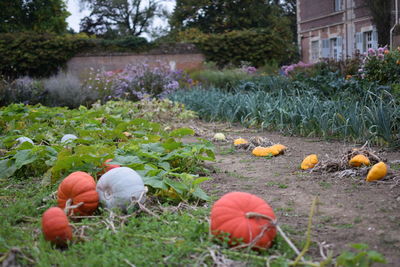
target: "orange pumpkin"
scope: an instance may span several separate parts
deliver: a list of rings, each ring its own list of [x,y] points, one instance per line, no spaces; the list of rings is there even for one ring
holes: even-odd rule
[[[281,144],[276,144],[270,147],[275,148],[279,151],[280,154],[284,153],[284,152],[287,148],[287,147]]]
[[[314,168],[317,163],[319,162],[316,154],[312,154],[304,158],[304,159],[301,164],[301,169],[305,170],[309,169]]]
[[[244,244],[249,244],[257,238],[257,240],[253,248],[269,248],[272,244],[272,242],[276,235],[276,228],[272,221],[276,220],[275,214],[270,206],[262,199],[252,194],[241,192],[232,192],[223,196],[216,202],[214,204],[211,211],[211,231],[213,235],[219,236],[229,233],[229,243],[231,246],[235,245],[235,241],[241,240]]]
[[[365,156],[361,154],[355,156],[350,159],[349,164],[350,165],[354,167],[359,167],[363,165],[368,166],[366,165],[370,165],[370,161],[369,161],[368,157]]]
[[[270,146],[268,147],[264,147],[258,146],[253,149],[252,154],[255,156],[261,157],[270,156],[275,156],[279,154],[280,153],[277,147]]]
[[[87,173],[78,171],[71,174],[64,179],[61,183],[58,189],[58,207],[64,209],[68,200],[71,199],[71,205],[75,205],[82,203],[84,204],[72,210],[73,214],[87,216],[85,215],[90,215],[97,209],[99,201],[99,197],[96,188],[96,184],[93,177]]]
[[[52,207],[45,211],[42,217],[42,229],[45,239],[46,240],[51,242],[54,244],[62,246],[66,244],[68,240],[72,240],[72,230],[69,224],[68,219],[66,215],[63,210],[57,207]]]

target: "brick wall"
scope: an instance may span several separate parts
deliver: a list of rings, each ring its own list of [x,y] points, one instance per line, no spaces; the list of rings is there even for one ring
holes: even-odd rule
[[[110,53],[84,54],[78,55],[69,60],[67,64],[67,71],[79,76],[90,71],[91,68],[96,69],[100,69],[106,71],[111,71],[121,69],[123,69],[126,65],[131,64],[145,63],[156,66],[160,62],[167,64],[173,69],[186,70],[200,68],[205,60],[205,56],[192,45],[188,44],[175,44],[173,45],[162,46],[144,53]]]

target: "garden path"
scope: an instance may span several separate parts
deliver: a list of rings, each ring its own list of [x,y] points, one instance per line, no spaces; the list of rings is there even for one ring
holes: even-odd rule
[[[312,138],[304,138],[285,136],[278,133],[263,132],[222,124],[216,124],[199,122],[199,128],[203,134],[207,133],[223,132],[231,140],[238,137],[249,138],[255,136],[265,137],[276,143],[281,143],[288,147],[288,151],[283,155],[271,158],[258,158],[253,156],[250,151],[236,151],[232,149],[232,142],[216,142],[217,152],[216,162],[207,165],[212,171],[211,175],[213,179],[203,184],[203,188],[212,196],[219,197],[226,193],[233,191],[242,191],[255,194],[266,200],[274,209],[280,223],[284,225],[291,236],[295,239],[304,239],[307,226],[309,212],[313,198],[318,196],[319,200],[317,212],[313,219],[312,237],[315,242],[327,242],[336,255],[345,249],[348,244],[357,243],[369,244],[369,248],[384,254],[390,266],[400,266],[400,184],[395,185],[392,181],[383,181],[367,183],[364,177],[355,177],[339,178],[335,173],[319,174],[300,170],[299,166],[304,157],[314,153],[318,155],[320,160],[331,158],[339,158],[347,150],[361,145],[335,141],[330,142]],[[400,152],[387,152],[378,150],[380,156],[387,159],[389,163],[400,158]],[[320,255],[316,246],[311,249],[312,253]],[[392,163],[391,168],[400,168],[400,164]]]

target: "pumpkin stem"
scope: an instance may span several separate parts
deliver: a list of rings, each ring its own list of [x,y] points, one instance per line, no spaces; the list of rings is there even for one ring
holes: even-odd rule
[[[72,209],[72,211],[70,215],[74,215],[73,214],[73,210],[80,207],[80,206],[84,205],[84,202],[81,202],[75,205],[71,205],[73,200],[71,198],[67,200],[66,205],[64,209],[64,213],[65,211],[66,215],[69,215],[69,214]]]
[[[248,212],[245,214],[246,218],[252,219],[250,218],[261,218],[269,220],[273,225],[276,225],[277,221],[269,216],[259,213],[255,212]]]

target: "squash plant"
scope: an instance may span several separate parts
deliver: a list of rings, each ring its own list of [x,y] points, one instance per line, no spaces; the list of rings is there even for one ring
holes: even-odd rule
[[[146,120],[137,104],[129,102],[110,102],[104,105],[96,105],[90,109],[83,107],[71,110],[64,108],[50,108],[39,105],[31,106],[16,104],[1,108],[0,136],[0,178],[17,177],[41,177],[45,180],[45,184],[50,182],[54,183],[74,172],[79,171],[87,172],[97,180],[103,168],[103,163],[109,159],[114,159],[108,163],[131,168],[139,172],[142,176],[151,193],[157,194],[164,190],[174,190],[177,196],[175,200],[186,200],[207,199],[207,195],[197,186],[206,179],[196,177],[195,173],[201,171],[201,163],[206,160],[214,160],[213,144],[205,140],[200,140],[195,143],[185,143],[181,141],[183,137],[194,134],[193,129],[185,128],[170,130],[162,124]],[[73,134],[79,138],[67,144],[61,142],[62,137],[67,134]],[[20,144],[16,141],[21,135],[33,139],[34,144],[27,142]],[[170,104],[173,109],[172,115],[184,112],[183,107]],[[164,102],[159,102],[163,105],[162,112],[166,112]]]

